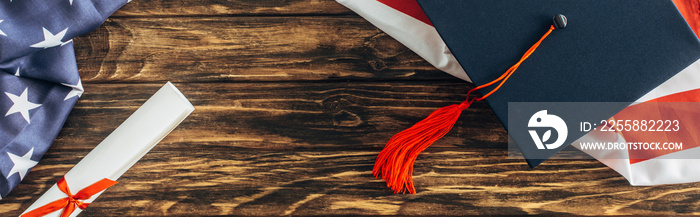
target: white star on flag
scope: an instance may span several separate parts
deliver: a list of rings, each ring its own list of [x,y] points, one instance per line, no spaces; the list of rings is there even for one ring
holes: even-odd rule
[[[28,123],[30,123],[29,110],[31,110],[41,106],[41,104],[36,104],[28,101],[28,88],[25,88],[25,89],[21,95],[19,96],[6,92],[5,93],[10,99],[14,103],[12,107],[10,108],[5,116],[8,116],[15,113],[20,113]]]
[[[77,85],[73,85],[62,83],[65,86],[71,87],[72,89],[67,95],[64,99],[64,101],[76,96],[79,97],[81,97],[84,91],[81,80],[80,79]]]
[[[127,0],[43,0],[0,0],[0,141],[0,199],[7,196],[21,182],[20,178],[27,178],[31,167],[36,164],[29,160],[39,161],[55,140],[75,103],[82,95],[84,89],[77,66],[73,38],[92,31],[100,26],[113,13],[126,4]],[[0,204],[0,213],[3,213],[4,206]],[[33,152],[25,155],[33,146]],[[12,153],[9,158],[7,152]]]
[[[44,49],[57,46],[62,46],[72,41],[72,39],[68,41],[64,42],[62,40],[66,33],[68,28],[67,28],[56,34],[55,35],[45,28],[43,28],[44,40],[45,41],[43,41],[30,46],[36,48],[44,48]]]
[[[0,35],[5,36],[7,35],[1,30],[0,31]],[[0,24],[1,23],[5,20],[0,20]]]
[[[36,161],[31,160],[34,148],[31,148],[29,152],[22,156],[21,157],[8,152],[8,156],[9,156],[14,165],[6,177],[10,178],[9,177],[16,173],[18,173],[20,177],[20,179],[23,179],[28,171],[35,166],[38,162]]]

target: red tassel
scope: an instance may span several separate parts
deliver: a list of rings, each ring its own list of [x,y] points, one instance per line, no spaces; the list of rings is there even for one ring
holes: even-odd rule
[[[458,119],[462,111],[469,107],[469,103],[466,101],[460,104],[455,104],[441,108],[431,113],[428,117],[409,128],[393,136],[384,148],[380,153],[374,165],[373,174],[375,178],[379,178],[380,172],[388,187],[394,190],[394,193],[405,193],[406,189],[410,194],[415,194],[415,190],[412,179],[413,165],[418,155],[429,146],[447,134],[452,128]]]
[[[387,181],[387,186],[392,189],[396,193],[404,193],[407,191],[412,194],[416,193],[412,178],[413,168],[414,163],[420,153],[439,139],[445,136],[452,128],[463,111],[470,106],[473,102],[482,100],[489,96],[499,89],[510,76],[515,72],[522,62],[528,58],[536,49],[540,44],[556,27],[550,25],[550,29],[522,56],[520,60],[498,78],[488,83],[472,89],[467,93],[467,99],[460,104],[455,104],[441,108],[431,113],[428,117],[409,128],[395,135],[389,140],[384,148],[379,154],[375,162],[373,170],[373,175],[377,178],[381,175],[383,179]],[[475,91],[500,82],[493,90],[478,98],[469,99],[469,95]]]

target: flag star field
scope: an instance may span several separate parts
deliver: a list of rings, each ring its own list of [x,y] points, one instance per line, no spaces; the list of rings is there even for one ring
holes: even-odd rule
[[[0,2],[0,198],[4,197],[26,177],[28,172],[36,165],[55,139],[74,105],[83,92],[83,88],[77,68],[72,38],[89,32],[100,26],[108,16],[125,4],[127,0],[102,1],[94,0],[8,0]]]

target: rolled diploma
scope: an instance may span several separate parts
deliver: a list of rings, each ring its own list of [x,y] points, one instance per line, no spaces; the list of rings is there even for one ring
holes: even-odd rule
[[[104,178],[116,180],[130,168],[167,135],[194,110],[193,106],[175,86],[168,82],[97,146],[68,172],[64,176],[71,193],[75,194],[82,189]],[[55,184],[28,208],[25,213],[62,198],[68,197]],[[99,192],[84,202],[90,203],[103,192]],[[63,210],[59,210],[45,216],[59,216]],[[78,208],[69,216],[77,216],[82,210]]]

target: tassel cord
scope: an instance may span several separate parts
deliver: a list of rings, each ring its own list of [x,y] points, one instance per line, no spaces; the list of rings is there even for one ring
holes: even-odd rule
[[[479,86],[468,91],[465,101],[459,104],[455,104],[441,108],[431,113],[428,117],[409,128],[396,134],[389,140],[384,148],[379,154],[375,162],[373,170],[373,174],[377,179],[381,175],[386,182],[388,187],[392,189],[395,193],[404,193],[407,191],[412,194],[415,194],[415,189],[412,177],[414,164],[418,155],[436,141],[443,137],[451,130],[458,119],[462,111],[468,108],[473,102],[485,99],[501,88],[501,87],[527,58],[534,52],[544,39],[556,28],[552,25],[546,33],[532,46],[528,49],[518,62],[512,66],[498,78],[488,83]],[[483,96],[471,98],[469,97],[474,91],[482,89],[498,83],[500,82],[496,87]]]

